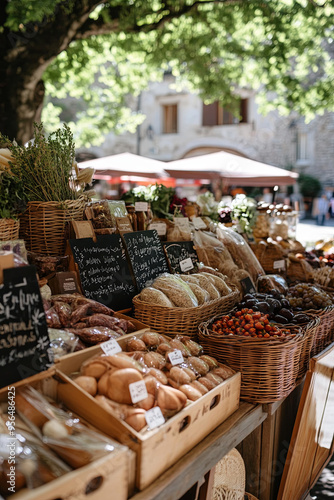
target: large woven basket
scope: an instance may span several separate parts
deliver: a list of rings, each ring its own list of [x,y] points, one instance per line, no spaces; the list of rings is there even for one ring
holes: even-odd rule
[[[203,322],[208,320],[218,314],[224,314],[231,310],[240,299],[240,294],[239,290],[235,290],[228,295],[212,301],[200,306],[192,308],[188,308],[168,307],[160,306],[141,301],[138,295],[133,298],[134,312],[135,318],[148,326],[158,332],[173,337],[181,334],[196,337],[198,332],[198,325]]]
[[[0,240],[2,241],[6,241],[18,239],[19,235],[20,221],[18,220],[13,219],[9,218],[3,218],[5,219],[0,219]]]
[[[303,335],[299,327],[290,327],[291,333],[295,333],[295,337],[290,337],[266,340],[265,339],[234,336],[222,336],[212,331],[211,326],[218,317],[200,325],[198,338],[206,353],[216,358],[219,362],[227,364],[235,370],[241,372],[241,398],[252,403],[269,403],[280,400],[289,394],[295,386],[299,371],[300,356],[303,344]]]
[[[58,256],[64,254],[65,242],[68,235],[67,231],[70,220],[83,220],[83,214],[86,204],[86,200],[83,196],[75,200],[69,200],[62,202],[28,202],[26,212],[21,216],[20,233],[20,237],[25,240],[26,244],[27,250],[38,254]]]
[[[262,267],[267,274],[278,273],[285,275],[286,273],[287,262],[286,253],[278,244],[268,244],[264,245],[262,244],[258,244],[255,250],[255,254]],[[284,261],[284,268],[277,268],[275,264],[279,261]]]
[[[310,355],[311,358],[319,353],[325,349],[334,339],[334,306],[329,306],[324,309],[317,311],[312,311],[319,319],[319,324],[317,328],[315,333]]]

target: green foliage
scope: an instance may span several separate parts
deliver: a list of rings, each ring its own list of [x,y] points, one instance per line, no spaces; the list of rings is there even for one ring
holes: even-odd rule
[[[299,176],[298,181],[299,187],[301,194],[305,197],[312,197],[310,198],[316,197],[321,193],[322,189],[322,185],[318,179],[318,178],[308,175],[301,173]]]
[[[218,211],[219,206],[218,202],[216,202],[213,194],[209,191],[206,192],[197,196],[196,201],[196,202],[199,206],[200,207],[201,215],[210,217],[212,220],[217,221],[219,220],[219,216]]]
[[[25,148],[14,143],[10,146],[10,150],[13,156],[11,167],[13,174],[17,176],[23,184],[28,201],[39,201],[43,202],[52,201],[63,201],[75,199],[79,197],[79,192],[75,189],[75,185],[73,173],[73,166],[75,158],[75,146],[72,133],[68,126],[64,125],[62,129],[57,130],[46,137],[43,131],[43,124],[38,125],[34,123],[34,138]]]
[[[170,205],[171,201],[175,193],[174,188],[168,188],[161,184],[156,183],[148,186],[139,186],[132,189],[123,194],[122,199],[127,203],[135,204],[135,202],[142,201],[149,202],[151,206],[151,209],[154,215],[159,218],[166,218],[171,220],[173,216],[169,213]]]
[[[237,232],[242,234],[244,233],[249,235],[252,233],[252,229],[256,221],[257,209],[257,203],[254,199],[250,198],[243,194],[239,194],[233,199],[231,203],[232,215],[232,219],[237,223],[236,228]]]
[[[20,213],[24,211],[25,207],[25,202],[26,198],[24,190],[23,182],[16,176],[9,172],[3,172],[0,176],[0,218],[17,218]]]
[[[170,68],[181,83],[185,82],[207,102],[219,101],[233,110],[238,92],[241,88],[254,89],[258,94],[258,102],[263,113],[276,109],[287,116],[293,109],[308,120],[316,114],[334,110],[334,96],[332,89],[334,66],[332,57],[334,5],[331,0],[261,0],[243,1],[176,0],[171,2],[155,0],[112,0],[98,3],[82,27],[78,24],[78,36],[73,32],[69,38],[71,42],[46,69],[44,76],[48,98],[48,107],[41,119],[47,125],[50,110],[53,122],[60,116],[60,109],[52,109],[52,99],[63,99],[69,95],[85,103],[85,109],[74,116],[71,125],[77,146],[98,145],[102,139],[101,135],[111,131],[118,133],[128,130],[132,131],[145,119],[140,112],[128,111],[129,96],[136,96],[147,87],[148,81],[161,79],[163,69]],[[54,24],[57,14],[64,9],[78,18],[87,12],[87,2],[76,0],[11,0],[7,5],[7,18],[5,26],[15,33],[28,35],[33,27],[33,36],[26,36],[22,43],[29,47],[30,40],[35,43],[40,29],[47,27],[50,33],[59,30],[59,41],[67,37],[66,27]]]

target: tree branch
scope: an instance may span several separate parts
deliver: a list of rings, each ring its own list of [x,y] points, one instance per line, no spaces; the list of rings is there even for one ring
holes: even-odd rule
[[[120,20],[123,13],[121,7],[105,8],[109,18],[114,20],[107,23],[103,20],[103,16],[99,16],[97,20],[88,19],[77,32],[75,39],[84,39],[89,38],[92,34],[97,35],[106,34],[123,29],[129,33],[148,32],[161,28],[167,22],[174,18],[179,18],[195,10],[200,6],[210,4],[223,4],[227,5],[243,3],[244,0],[195,0],[191,5],[185,5],[180,9],[175,9],[175,5],[165,2],[164,6],[155,13],[158,16],[168,9],[168,12],[163,15],[160,19],[152,23],[138,25],[135,21],[134,23],[121,26]]]

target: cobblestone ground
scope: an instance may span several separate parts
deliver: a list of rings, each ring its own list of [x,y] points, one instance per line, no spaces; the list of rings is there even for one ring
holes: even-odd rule
[[[312,499],[317,500],[323,500],[334,499],[334,454],[331,460],[328,464],[324,469],[313,489],[311,490],[310,495]]]

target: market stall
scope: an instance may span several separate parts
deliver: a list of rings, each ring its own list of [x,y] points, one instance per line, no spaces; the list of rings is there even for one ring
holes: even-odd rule
[[[189,178],[198,177],[214,179],[220,177],[231,185],[235,184],[240,186],[261,186],[266,187],[291,185],[295,183],[298,177],[297,173],[252,160],[244,157],[222,151],[220,152],[197,156],[169,162],[165,169],[168,174],[175,178]]]
[[[91,200],[84,186],[91,181],[91,170],[78,170],[73,163],[62,181],[66,187],[55,200],[44,199],[43,178],[38,191],[34,189],[22,212],[11,213],[20,221],[20,238],[2,237],[0,243],[0,333],[0,372],[1,382],[0,444],[3,450],[18,433],[23,446],[15,451],[18,465],[12,487],[24,499],[52,500],[51,490],[80,499],[83,485],[92,498],[108,498],[112,481],[118,499],[209,499],[215,488],[227,488],[226,484],[218,484],[217,464],[237,445],[246,475],[240,498],[247,494],[262,500],[275,500],[281,480],[282,499],[292,498],[285,491],[293,481],[294,462],[283,476],[285,458],[295,423],[303,426],[302,410],[298,410],[303,387],[312,387],[313,356],[323,356],[333,341],[334,295],[330,247],[307,252],[291,233],[280,231],[293,223],[287,207],[273,206],[266,215],[275,221],[276,233],[268,233],[270,226],[256,225],[262,212],[258,204],[234,205],[230,224],[220,222],[218,208],[207,195],[203,204],[177,198],[175,191],[158,184],[130,191],[122,200]],[[304,494],[315,480],[331,453],[333,432],[326,425],[326,435],[316,450],[304,441],[306,462],[316,462],[307,485],[301,485]],[[312,395],[324,422],[332,403],[333,365],[330,356],[321,371],[327,388]],[[12,179],[18,178],[25,154],[10,143],[5,151]],[[10,471],[10,450],[0,461],[0,493],[7,499],[13,495],[5,480]],[[28,462],[24,449],[39,460],[37,467]],[[36,143],[52,148],[40,135]],[[247,212],[248,224],[240,223]],[[39,152],[36,146],[28,155]],[[294,454],[292,440],[289,455]]]

